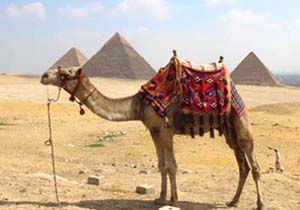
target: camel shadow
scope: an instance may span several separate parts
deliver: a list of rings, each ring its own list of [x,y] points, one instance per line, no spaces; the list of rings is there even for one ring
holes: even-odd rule
[[[79,207],[85,209],[90,209],[94,210],[98,209],[105,210],[117,209],[122,210],[157,210],[160,206],[153,205],[153,201],[134,200],[108,199],[102,200],[85,200],[77,202],[61,202],[62,207],[69,207],[74,206]],[[195,202],[181,201],[183,202],[179,202],[179,208],[187,210],[209,210],[218,208],[219,209],[227,208],[225,205],[221,204],[197,203]],[[17,206],[28,205],[48,207],[57,207],[57,203],[53,202],[49,202],[27,201],[0,201],[0,206],[10,206],[15,205]]]

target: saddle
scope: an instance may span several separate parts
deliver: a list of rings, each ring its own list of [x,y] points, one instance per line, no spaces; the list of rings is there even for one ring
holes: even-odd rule
[[[160,116],[165,119],[165,127],[171,127],[166,110],[171,103],[176,101],[180,103],[182,108],[182,112],[186,115],[197,115],[201,116],[205,113],[217,113],[220,117],[225,116],[228,111],[232,108],[232,101],[236,101],[240,102],[238,105],[239,111],[238,115],[241,116],[241,113],[244,112],[244,105],[241,99],[233,99],[231,90],[234,85],[229,76],[229,72],[223,62],[207,64],[208,65],[196,65],[187,60],[179,58],[174,54],[169,63],[165,67],[161,68],[157,74],[144,85],[143,85],[139,91],[139,98],[151,106],[156,112]],[[234,87],[234,94],[238,96],[238,93]]]

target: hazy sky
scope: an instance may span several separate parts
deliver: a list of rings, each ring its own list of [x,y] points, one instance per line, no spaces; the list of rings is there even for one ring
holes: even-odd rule
[[[198,63],[209,63],[217,60],[219,55],[223,55],[228,66],[232,69],[239,63],[248,52],[254,51],[274,73],[297,73],[300,68],[300,0],[294,0],[197,0],[186,1],[180,0],[98,0],[100,1],[74,0],[29,1],[17,0],[0,0],[0,23],[1,27],[0,44],[0,72],[13,73],[42,73],[72,46],[77,46],[88,58],[97,52],[108,38],[118,31],[129,41],[132,45],[155,69],[166,64],[171,56],[172,49],[177,49],[179,56],[183,57]]]

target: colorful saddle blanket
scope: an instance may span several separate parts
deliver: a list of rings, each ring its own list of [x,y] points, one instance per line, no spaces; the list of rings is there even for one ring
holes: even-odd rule
[[[231,108],[230,104],[232,99],[231,94],[231,89],[232,85],[230,79],[229,74],[223,63],[214,63],[207,65],[202,65],[198,66],[186,60],[173,57],[167,66],[161,68],[157,74],[150,80],[146,84],[142,86],[139,92],[139,98],[149,104],[154,108],[158,115],[164,118],[167,128],[171,126],[167,117],[166,109],[172,101],[179,98],[179,100],[182,105],[183,114],[194,114],[213,113],[224,114]],[[241,98],[235,101],[240,101],[243,107],[239,107],[241,110],[238,115],[243,112],[245,107],[243,104]],[[235,92],[237,93],[234,87]]]

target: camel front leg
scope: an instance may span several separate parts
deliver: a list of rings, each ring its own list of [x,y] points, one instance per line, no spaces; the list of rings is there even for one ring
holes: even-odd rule
[[[169,175],[171,192],[171,199],[170,197],[171,205],[173,206],[177,206],[178,198],[177,190],[176,179],[177,166],[175,157],[174,153],[173,144],[173,138],[169,136],[170,137],[165,137],[165,139],[163,139],[163,147],[165,158],[165,163],[168,175]]]
[[[167,203],[166,197],[167,193],[167,171],[165,165],[165,159],[163,149],[160,143],[159,135],[157,131],[156,132],[155,130],[150,132],[154,143],[158,160],[158,166],[161,176],[161,189],[160,196],[159,198],[154,200],[154,204],[157,205],[166,205]]]

